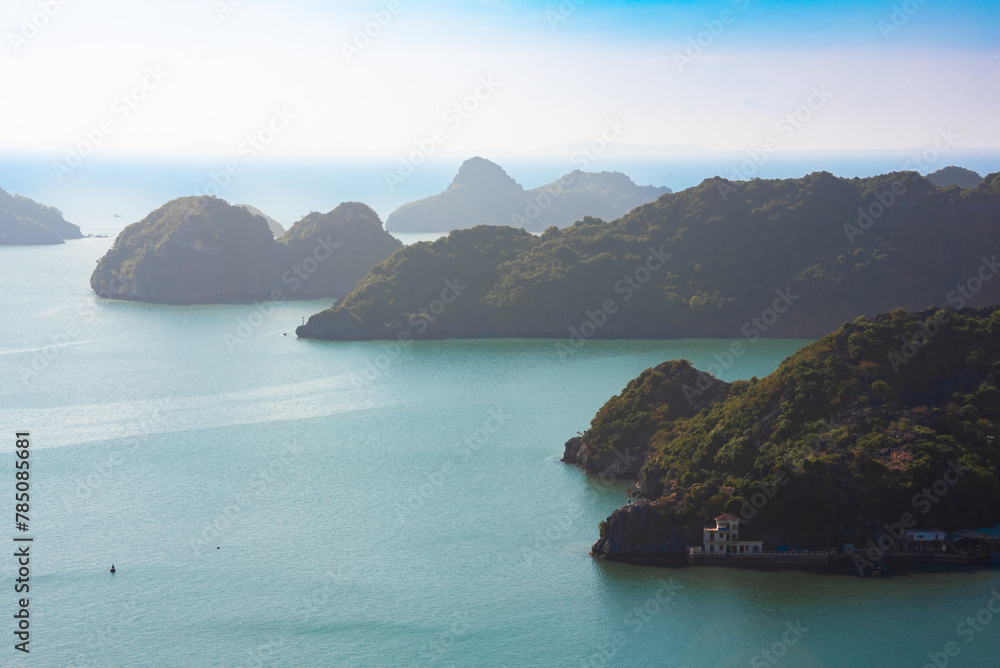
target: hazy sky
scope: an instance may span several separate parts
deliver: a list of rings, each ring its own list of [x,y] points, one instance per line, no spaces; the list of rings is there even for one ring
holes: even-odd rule
[[[1000,3],[994,1],[779,2],[759,0],[663,2],[404,0],[356,3],[297,0],[4,0],[0,5],[1,151],[59,155],[68,145],[99,138],[103,154],[220,156],[245,150],[248,135],[270,140],[269,152],[322,156],[394,153],[419,141],[438,150],[469,154],[498,149],[526,152],[598,138],[610,118],[625,126],[615,141],[646,145],[681,144],[716,150],[751,150],[772,139],[782,150],[911,148],[929,145],[940,129],[951,127],[961,147],[1000,147]],[[355,41],[366,25],[373,36]]]

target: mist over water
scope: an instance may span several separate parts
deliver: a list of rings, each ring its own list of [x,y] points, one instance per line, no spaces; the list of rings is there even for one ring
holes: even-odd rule
[[[216,194],[231,203],[251,203],[287,227],[312,211],[328,212],[344,201],[360,201],[372,207],[384,221],[400,205],[445,191],[464,159],[469,157],[433,156],[400,182],[388,183],[387,174],[395,174],[399,164],[397,159],[286,160],[263,155],[233,177],[225,173],[225,161],[198,159],[172,161],[113,160],[94,155],[60,180],[51,167],[56,158],[0,156],[0,187],[61,209],[69,221],[81,226],[85,234],[115,235],[128,224],[139,220],[171,199],[199,194]],[[571,147],[561,157],[509,158],[484,152],[483,156],[496,162],[527,189],[543,186],[582,166],[588,171],[621,171],[640,185],[666,186],[677,192],[718,174],[730,179],[769,178],[796,178],[815,171],[828,171],[840,177],[861,177],[902,170],[922,155],[921,150],[880,152],[768,153],[764,150],[721,153],[702,152],[670,158],[641,158],[618,156],[613,148],[587,162]],[[955,163],[985,175],[1000,169],[1000,151],[953,148],[924,163],[930,172]]]

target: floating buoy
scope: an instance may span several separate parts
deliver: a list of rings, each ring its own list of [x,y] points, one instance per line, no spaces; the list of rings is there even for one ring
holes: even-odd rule
[[[114,564],[112,564],[110,569],[110,573],[114,574],[116,571]]]

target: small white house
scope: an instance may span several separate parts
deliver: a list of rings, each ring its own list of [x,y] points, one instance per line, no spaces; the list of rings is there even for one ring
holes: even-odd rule
[[[744,555],[761,554],[763,541],[740,541],[739,536],[739,530],[740,518],[731,514],[725,514],[715,518],[716,528],[704,528],[703,550],[704,554],[715,555]]]
[[[909,552],[934,552],[947,551],[947,546],[945,532],[933,530],[907,530],[904,543],[904,549]]]

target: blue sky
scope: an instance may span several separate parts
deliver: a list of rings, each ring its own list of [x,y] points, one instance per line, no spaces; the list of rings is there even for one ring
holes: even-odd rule
[[[40,19],[45,1],[0,2],[0,79],[6,104],[0,108],[0,150],[58,156],[97,137],[103,155],[239,156],[248,136],[275,135],[261,150],[276,155],[316,157],[394,155],[431,143],[435,152],[465,154],[502,150],[517,155],[560,151],[595,139],[615,119],[626,128],[613,141],[641,147],[690,146],[716,151],[755,150],[768,143],[783,151],[920,148],[949,127],[962,148],[1000,147],[1000,3],[983,1],[785,2],[761,0],[662,2],[395,0],[362,3],[259,0],[50,1],[50,16]],[[277,114],[289,119],[279,132],[267,132]],[[150,68],[163,74],[160,81],[149,78]],[[357,37],[367,26],[372,36]]]

